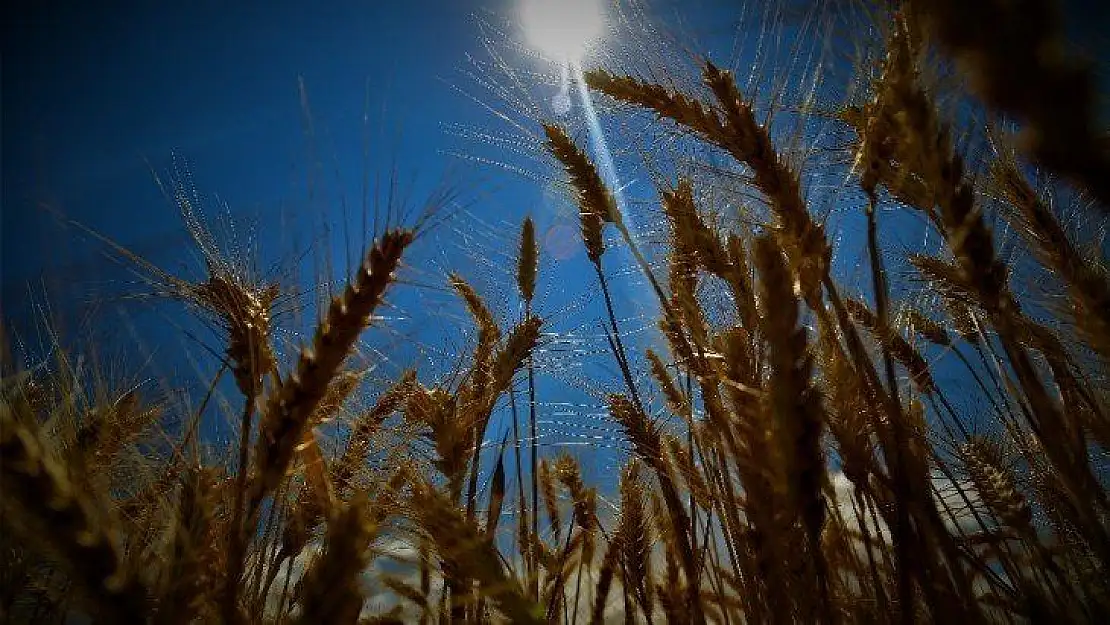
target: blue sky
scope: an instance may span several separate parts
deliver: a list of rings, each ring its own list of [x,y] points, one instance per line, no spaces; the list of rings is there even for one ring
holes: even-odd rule
[[[390,161],[434,175],[443,166],[435,148],[443,142],[438,122],[456,109],[436,76],[449,76],[468,46],[467,15],[474,9],[461,3],[420,0],[400,3],[337,2],[314,6],[292,3],[121,3],[108,10],[85,3],[38,3],[7,33],[4,74],[4,299],[43,264],[96,263],[84,246],[59,245],[59,234],[39,205],[46,203],[92,228],[146,253],[184,242],[173,210],[160,199],[145,161],[163,172],[173,151],[188,161],[204,193],[218,193],[235,211],[256,210],[266,214],[298,200],[310,159],[297,84],[302,77],[321,136],[320,159],[341,162],[344,177],[356,182],[362,173],[362,115],[368,100],[373,119],[388,116],[387,139],[403,127],[404,140],[374,146],[370,168],[390,167]]]
[[[270,216],[282,210],[305,214],[307,173],[316,161],[333,185],[331,206],[340,195],[357,205],[363,167],[378,173],[396,164],[402,175],[418,174],[425,184],[436,181],[452,158],[442,153],[451,140],[442,124],[488,125],[491,116],[452,90],[450,84],[467,86],[461,73],[467,53],[481,54],[474,14],[511,15],[513,0],[442,0],[298,2],[116,2],[108,9],[91,2],[18,2],[5,10],[3,85],[3,201],[2,292],[9,311],[44,267],[66,267],[67,281],[104,270],[93,248],[62,234],[42,207],[48,206],[143,253],[157,255],[185,242],[175,216],[152,185],[148,164],[164,173],[174,152],[187,160],[203,192],[218,195],[235,212]],[[668,17],[680,5],[685,27],[708,43],[727,47],[735,20],[726,2],[653,2]],[[1089,39],[1106,20],[1106,9],[1093,2],[1068,2],[1071,27]],[[303,78],[317,139],[308,141],[297,84]],[[363,157],[366,110],[373,142],[369,164]],[[1088,47],[1106,51],[1104,37]]]
[[[198,263],[177,211],[155,185],[151,170],[165,177],[177,158],[185,163],[212,216],[224,210],[239,224],[270,223],[258,230],[267,261],[305,253],[311,266],[314,242],[325,222],[331,227],[334,278],[345,273],[343,234],[350,234],[356,256],[365,242],[358,230],[364,170],[372,177],[396,172],[415,205],[447,178],[491,233],[478,232],[474,221],[431,230],[426,247],[458,237],[453,228],[476,238],[475,248],[426,250],[427,267],[415,267],[414,280],[444,285],[444,266],[462,270],[481,290],[506,276],[505,249],[524,213],[536,213],[543,237],[553,220],[544,210],[555,201],[544,188],[494,167],[470,167],[448,152],[468,152],[471,148],[444,127],[455,123],[471,129],[497,126],[491,114],[454,88],[475,90],[467,54],[482,55],[478,20],[513,15],[512,1],[116,2],[110,9],[83,2],[20,3],[4,19],[1,313],[33,342],[38,312],[29,305],[47,299],[64,331],[75,339],[75,324],[93,310],[93,334],[123,344],[124,369],[202,390],[216,366],[191,339],[185,339],[167,321],[197,330],[182,317],[180,307],[119,301],[119,295],[145,291],[102,255],[104,247],[57,217],[63,215],[127,247],[173,274],[197,277]],[[558,323],[596,334],[598,312],[576,300],[596,286],[576,240],[561,267],[547,266],[540,271],[556,286],[541,286],[539,310]],[[430,289],[396,289],[392,299],[409,314],[431,318],[393,331],[418,333],[429,346],[444,341],[436,326],[437,305],[453,298]],[[702,2],[684,27],[731,43],[731,19],[717,20],[724,2]],[[507,325],[517,314],[503,291],[486,292]],[[442,360],[448,360],[459,333],[439,330],[447,336]],[[306,288],[314,269],[302,267],[298,284],[286,288]],[[563,221],[562,234],[577,239],[577,223]],[[580,393],[557,397],[577,405],[588,400]],[[657,2],[661,14],[675,9],[681,2]],[[198,335],[209,347],[221,348],[211,333]],[[348,231],[344,231],[341,203],[348,203]],[[311,329],[311,319],[289,324],[302,330]],[[512,233],[497,232],[500,221],[512,224]]]
[[[475,15],[512,15],[512,0],[440,0],[231,3],[204,0],[193,2],[115,2],[109,9],[90,2],[16,2],[3,19],[2,244],[0,248],[0,312],[26,329],[29,321],[26,295],[47,293],[62,318],[135,289],[123,272],[100,256],[101,247],[72,228],[62,228],[53,215],[62,214],[112,238],[168,270],[196,269],[177,213],[153,182],[150,169],[165,175],[176,155],[186,163],[202,194],[225,205],[236,221],[281,224],[260,230],[260,243],[271,259],[306,251],[325,223],[332,225],[331,250],[343,275],[341,204],[348,202],[349,224],[357,222],[364,169],[373,175],[396,170],[417,204],[452,170],[459,194],[491,228],[486,234],[471,221],[430,234],[431,241],[472,234],[480,242],[475,259],[458,250],[431,250],[438,263],[416,272],[416,279],[442,280],[442,266],[457,264],[469,278],[486,264],[487,284],[504,275],[506,235],[497,233],[500,221],[516,225],[526,212],[535,212],[543,233],[557,223],[544,188],[495,168],[468,168],[447,152],[475,150],[489,156],[491,146],[468,146],[444,129],[450,123],[478,129],[499,127],[490,113],[452,88],[475,89],[474,81],[465,75],[468,54],[483,55]],[[679,6],[684,20],[669,25],[699,37],[691,47],[720,59],[728,52],[737,18],[727,0],[651,2],[659,15],[672,17]],[[592,288],[592,272],[579,251],[577,257],[548,267],[547,313],[578,330],[597,330],[597,309],[573,303]],[[162,319],[133,304],[104,317],[109,325],[125,316],[150,348],[169,340]],[[436,313],[435,303],[449,298],[424,290],[395,296],[412,312]],[[1074,28],[1089,36],[1105,16],[1072,2]],[[574,409],[574,415],[598,418],[597,409]],[[352,237],[357,255],[363,240],[357,232]],[[512,299],[494,292],[493,305]],[[298,90],[303,80],[308,116]],[[651,190],[629,193],[649,200]]]
[[[375,2],[343,0],[325,3],[120,2],[108,8],[77,2],[22,3],[4,20],[2,293],[9,315],[19,316],[18,303],[32,285],[64,275],[60,289],[112,274],[94,246],[59,228],[52,214],[62,214],[116,240],[159,264],[173,262],[186,239],[177,216],[153,184],[150,168],[164,175],[175,154],[187,162],[202,194],[218,196],[236,216],[266,219],[279,215],[304,220],[334,211],[343,199],[358,209],[363,170],[376,174],[396,169],[402,178],[417,177],[410,190],[417,199],[461,161],[444,153],[459,144],[443,130],[446,124],[486,127],[493,117],[451,88],[472,86],[462,74],[468,53],[481,54],[474,15],[512,15],[512,0]],[[539,199],[543,189],[521,187],[497,170],[453,178],[464,190],[513,189],[512,211]],[[302,79],[311,113],[311,136],[298,89]],[[498,214],[497,198],[484,198],[483,214]],[[369,160],[363,156],[369,134]]]

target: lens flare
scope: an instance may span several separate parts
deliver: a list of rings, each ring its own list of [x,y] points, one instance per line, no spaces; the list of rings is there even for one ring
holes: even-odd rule
[[[580,236],[575,226],[568,223],[556,223],[547,230],[544,237],[544,248],[547,253],[556,260],[563,261],[574,257],[579,250],[580,246],[579,240]]]
[[[602,0],[521,0],[520,9],[521,23],[529,43],[554,60],[569,63],[577,62],[585,55],[589,48],[603,33],[605,22]]]

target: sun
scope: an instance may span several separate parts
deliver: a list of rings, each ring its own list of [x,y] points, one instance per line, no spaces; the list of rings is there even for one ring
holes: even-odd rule
[[[603,33],[605,22],[603,0],[520,0],[520,18],[527,41],[553,60],[568,63],[575,63],[581,60],[591,46]]]

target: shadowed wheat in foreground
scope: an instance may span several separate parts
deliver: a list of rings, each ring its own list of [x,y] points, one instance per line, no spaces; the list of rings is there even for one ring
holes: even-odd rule
[[[520,313],[500,320],[479,289],[457,272],[443,281],[470,317],[468,355],[443,379],[410,369],[375,390],[353,357],[363,335],[385,331],[382,316],[408,254],[419,242],[419,228],[384,230],[285,370],[274,342],[271,314],[282,287],[262,283],[205,251],[210,276],[198,285],[176,279],[114,245],[161,293],[186,303],[221,329],[237,392],[236,436],[219,454],[201,453],[196,412],[100,383],[58,349],[45,365],[26,369],[4,343],[0,439],[0,618],[7,622],[59,622],[70,616],[106,623],[367,623],[394,622],[956,623],[1097,622],[1110,615],[1110,510],[1105,470],[1110,441],[1110,280],[1100,233],[1105,224],[1108,153],[1094,129],[1091,71],[1048,53],[1016,84],[996,67],[1030,60],[1025,53],[1005,59],[1007,41],[960,27],[961,11],[945,2],[910,2],[894,14],[870,13],[880,52],[865,56],[851,92],[826,121],[842,139],[843,200],[866,224],[859,236],[833,239],[807,184],[811,160],[799,158],[731,72],[701,60],[698,89],[597,68],[583,73],[585,84],[614,117],[640,120],[686,150],[654,180],[663,241],[649,241],[632,227],[614,190],[572,129],[548,122],[534,128],[577,209],[591,280],[580,287],[598,296],[611,379],[594,380],[607,418],[622,434],[619,484],[588,484],[580,456],[538,448],[538,403],[536,382],[557,332],[539,315],[544,267],[531,218],[520,229],[515,279]],[[657,347],[641,350],[630,340],[613,284],[626,251],[657,314]],[[906,251],[886,221],[898,213],[929,232],[928,245]],[[1055,114],[1034,92],[1059,83],[1073,87]],[[861,259],[862,286],[837,270],[840,258]],[[977,102],[992,126],[941,102]],[[1072,197],[1086,232],[1070,227],[1061,197]],[[1061,37],[1046,20],[1035,35],[1047,47]],[[1003,6],[998,28],[1017,28]],[[969,80],[976,92],[951,91]],[[1065,125],[1054,115],[1085,117]]]

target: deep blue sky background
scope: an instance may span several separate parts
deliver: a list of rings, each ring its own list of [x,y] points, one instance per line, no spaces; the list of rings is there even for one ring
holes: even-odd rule
[[[261,230],[263,248],[304,251],[324,220],[338,225],[341,198],[358,211],[363,169],[419,177],[409,187],[416,203],[459,161],[444,152],[459,147],[442,126],[452,122],[480,128],[491,122],[490,114],[452,90],[450,84],[466,86],[465,54],[480,52],[475,12],[511,13],[511,0],[338,0],[323,2],[92,2],[15,0],[4,8],[2,75],[2,204],[0,208],[0,313],[27,332],[31,318],[26,295],[48,293],[60,318],[84,310],[87,303],[131,289],[120,270],[101,257],[100,245],[56,222],[54,210],[114,239],[166,269],[196,268],[177,214],[152,181],[149,165],[164,175],[175,152],[186,161],[202,194],[219,197],[238,220],[278,224]],[[524,213],[542,204],[543,188],[493,170],[467,171],[455,180],[487,221],[517,223]],[[699,34],[706,44],[727,50],[734,21],[728,0],[684,2],[656,2],[664,15],[681,4],[688,30]],[[1071,2],[1070,23],[1091,49],[1105,51],[1106,38],[1096,38],[1107,24],[1105,4]],[[143,307],[131,306],[129,314],[145,340],[157,347],[169,334],[157,331],[162,318],[143,318]],[[314,138],[309,139],[297,82],[304,78]],[[563,275],[593,277],[579,254],[577,263],[563,266]],[[556,286],[576,294],[589,287],[585,283]],[[372,144],[368,163],[362,151],[367,130]],[[306,182],[315,175],[318,187],[310,194]]]
[[[465,53],[478,51],[472,14],[485,10],[508,14],[512,0],[437,0],[238,3],[121,1],[112,3],[15,1],[6,5],[3,24],[2,296],[10,315],[29,280],[38,280],[42,267],[65,267],[68,281],[95,274],[103,267],[91,248],[62,235],[40,206],[47,205],[140,251],[157,256],[184,242],[174,214],[159,197],[144,160],[163,173],[174,150],[188,161],[205,193],[218,193],[234,210],[266,215],[307,199],[303,191],[311,159],[321,160],[333,179],[336,162],[343,182],[356,190],[362,172],[362,114],[368,102],[375,139],[369,170],[380,171],[396,163],[403,172],[416,171],[433,181],[445,167],[443,123],[484,124],[489,115],[451,91],[439,78],[459,83]],[[1107,41],[1096,34],[1109,24],[1104,2],[1067,2],[1071,27],[1104,55]],[[684,12],[694,31],[727,33],[731,22],[718,1],[685,3]],[[296,81],[304,78],[319,137],[314,148],[307,145]],[[669,9],[675,2],[655,2]]]
[[[511,0],[459,1],[444,0],[291,2],[118,2],[110,4],[65,1],[16,3],[6,8],[3,26],[3,175],[0,313],[33,343],[41,303],[46,300],[67,338],[77,338],[90,309],[94,334],[123,345],[123,371],[169,380],[168,385],[203,391],[216,365],[170,324],[185,323],[177,307],[118,302],[118,296],[145,290],[101,254],[105,247],[76,229],[63,227],[56,215],[82,223],[175,274],[197,277],[196,257],[176,210],[154,184],[151,169],[165,176],[176,153],[187,165],[212,216],[220,213],[219,201],[239,224],[261,223],[259,244],[270,257],[307,253],[325,221],[332,226],[332,250],[341,261],[341,201],[349,202],[351,229],[357,229],[364,168],[374,174],[397,171],[416,205],[451,172],[450,179],[484,221],[515,223],[544,203],[544,188],[493,168],[457,170],[462,161],[446,152],[461,147],[444,129],[445,123],[487,128],[492,115],[450,87],[474,87],[463,74],[467,53],[481,54],[474,14],[511,15]],[[686,13],[685,27],[729,44],[735,20],[727,2],[704,2]],[[399,289],[392,298],[410,313],[427,317],[414,330],[425,343],[438,342],[435,303],[451,297]],[[572,299],[595,287],[577,241],[577,257],[561,266],[563,275],[579,278],[540,291]],[[443,282],[442,264],[455,265],[471,278],[477,263],[502,264],[494,278],[508,275],[505,258],[467,259],[456,249],[438,254],[441,265],[416,272],[416,278]],[[596,313],[543,302],[540,309],[562,323],[597,331]],[[563,422],[597,409],[580,393],[556,397],[573,405],[550,410]],[[312,117],[308,123],[297,85],[303,79]],[[449,368],[454,342],[444,345],[441,367]],[[511,242],[513,233],[485,238],[486,245]],[[219,351],[219,341],[201,331],[200,340]],[[451,224],[428,235],[451,238]],[[670,1],[656,3],[665,12],[685,3]],[[356,256],[364,241],[357,230],[352,235]],[[291,324],[309,331],[312,319]],[[474,221],[459,225],[474,236]],[[369,159],[363,154],[367,133],[370,139]],[[542,230],[551,220],[537,213]],[[577,239],[576,224],[564,233]],[[234,388],[224,389],[234,403]]]
[[[175,214],[152,184],[147,162],[164,174],[173,151],[187,160],[204,193],[218,193],[234,212],[262,215],[310,213],[305,184],[315,158],[334,185],[331,206],[340,194],[356,205],[363,166],[376,173],[397,165],[402,174],[419,173],[425,182],[437,180],[448,160],[443,123],[485,124],[490,116],[452,91],[441,79],[460,84],[465,53],[480,52],[472,14],[487,10],[504,15],[512,10],[511,0],[437,0],[238,3],[121,1],[107,4],[68,1],[24,2],[7,3],[3,23],[2,241],[0,280],[5,313],[16,316],[28,283],[40,280],[43,268],[64,268],[67,283],[97,276],[105,266],[93,249],[62,233],[42,206],[48,206],[159,261],[171,258],[175,247],[185,242]],[[719,44],[735,21],[723,7],[731,3],[702,1],[689,3],[655,2],[666,11],[681,3],[688,28]],[[1103,2],[1067,2],[1070,25],[1096,54],[1105,55],[1107,39],[1097,33],[1110,24]],[[297,86],[303,76],[318,136],[312,146],[307,140]],[[370,112],[374,145],[369,164],[363,159],[364,109]]]
[[[67,267],[73,280],[99,264],[88,248],[64,240],[39,206],[45,203],[141,252],[155,255],[184,242],[175,212],[159,196],[144,160],[163,173],[173,151],[186,158],[204,193],[217,193],[235,210],[272,214],[281,203],[303,201],[309,150],[297,88],[299,76],[304,79],[318,132],[333,144],[316,147],[323,162],[338,161],[348,182],[357,182],[362,172],[362,119],[368,86],[375,133],[384,107],[389,120],[386,140],[403,126],[404,139],[373,149],[371,170],[389,167],[391,161],[435,175],[442,165],[436,151],[443,141],[439,123],[459,108],[435,77],[449,75],[468,47],[467,3],[420,0],[403,2],[254,3],[190,2],[123,2],[106,9],[96,3],[38,2],[5,22],[3,147],[4,231],[3,261],[4,299],[15,296],[43,264]]]
[[[22,318],[20,302],[30,284],[63,276],[59,288],[102,278],[109,269],[92,244],[59,229],[53,210],[114,239],[160,265],[180,259],[179,246],[187,243],[177,215],[154,186],[149,167],[165,175],[174,152],[188,163],[202,193],[219,196],[235,216],[265,219],[282,215],[295,220],[303,234],[322,212],[337,211],[340,197],[358,208],[363,170],[420,176],[410,190],[417,199],[459,160],[443,154],[450,141],[443,124],[488,125],[490,114],[452,90],[450,84],[469,86],[461,74],[467,53],[481,53],[473,15],[487,11],[508,16],[512,0],[458,1],[444,0],[297,2],[117,2],[108,7],[64,0],[56,2],[19,2],[7,9],[4,22],[2,294],[7,314]],[[511,203],[517,212],[542,193],[503,176],[496,180],[454,179],[468,190],[512,189]],[[297,82],[303,78],[311,111],[313,139],[309,139]],[[499,214],[495,199],[485,198],[483,214]],[[706,28],[728,34],[733,19]],[[365,133],[372,135],[369,163],[363,155]],[[306,183],[314,174],[317,186],[311,198]],[[704,19],[705,3],[689,17]]]

